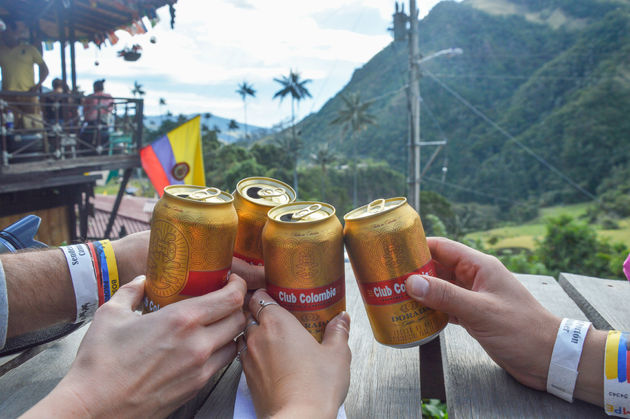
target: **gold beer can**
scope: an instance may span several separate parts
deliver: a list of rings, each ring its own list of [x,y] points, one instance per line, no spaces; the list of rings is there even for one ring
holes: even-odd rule
[[[398,348],[405,348],[421,345],[435,338],[448,322],[448,315],[424,306],[408,297],[405,288],[405,281],[410,275],[417,274],[435,276],[435,270],[419,215],[412,207],[407,204],[406,198],[379,199],[351,211],[345,215],[344,239],[349,258],[362,296],[374,336],[379,343]]]
[[[152,217],[143,313],[155,311],[169,304],[195,296],[202,295],[222,288],[227,282],[230,270],[238,220],[231,195],[216,188],[186,185],[171,185],[164,188],[164,194],[155,206]]]
[[[238,215],[238,230],[235,245],[234,256],[254,265],[263,265],[262,231],[267,219],[267,214],[270,209],[279,205],[294,202],[296,198],[296,193],[290,186],[285,183],[275,179],[263,177],[249,177],[239,181],[233,194],[234,198],[234,206]]]
[[[267,292],[282,306],[293,314],[316,339],[321,343],[326,324],[339,313],[345,310],[345,283],[342,227],[335,213],[334,207],[326,203],[312,202],[296,202],[275,207],[268,212],[268,220],[263,230],[262,238],[266,285]]]

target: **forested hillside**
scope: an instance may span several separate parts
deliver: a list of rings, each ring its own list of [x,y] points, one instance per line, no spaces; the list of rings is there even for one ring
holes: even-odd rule
[[[588,199],[530,155],[527,148],[561,171],[591,194],[604,193],[600,185],[616,188],[614,182],[605,182],[615,167],[616,172],[628,173],[630,149],[630,15],[627,2],[584,0],[511,0],[520,9],[527,7],[536,17],[514,14],[493,14],[472,5],[481,1],[440,3],[420,23],[420,50],[426,55],[445,48],[458,47],[464,51],[462,55],[436,58],[421,65],[425,72],[421,82],[423,141],[448,140],[448,144],[428,171],[423,187],[435,190],[457,201],[481,200],[465,190],[474,190],[512,201],[536,200],[540,204],[563,203]],[[375,115],[377,124],[366,129],[356,138],[359,157],[384,160],[395,170],[405,173],[407,133],[407,101],[404,86],[407,81],[407,42],[392,43],[361,68],[356,70],[347,86],[318,112],[304,119],[299,126],[303,143],[300,155],[304,164],[323,142],[338,153],[349,156],[352,148],[350,133],[343,134],[339,126],[330,124],[342,107],[341,95],[358,92],[363,100],[375,99],[369,110]],[[511,140],[470,110],[430,76],[429,72],[511,135]],[[549,25],[539,18],[561,13],[565,22],[573,19],[581,24]],[[446,182],[458,185],[459,190],[440,182],[445,161],[448,168]],[[422,149],[423,163],[427,163],[434,149],[427,147]]]

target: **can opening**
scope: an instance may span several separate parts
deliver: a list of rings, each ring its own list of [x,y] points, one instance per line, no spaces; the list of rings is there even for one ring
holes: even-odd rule
[[[289,222],[293,222],[293,213],[289,213],[287,214],[283,214],[280,218],[281,221]]]
[[[187,194],[183,194],[183,193],[181,194],[177,194],[178,197],[187,198],[190,196]]]
[[[251,187],[247,189],[246,194],[250,197],[256,199],[260,198],[259,191],[261,191],[262,188],[258,187]]]

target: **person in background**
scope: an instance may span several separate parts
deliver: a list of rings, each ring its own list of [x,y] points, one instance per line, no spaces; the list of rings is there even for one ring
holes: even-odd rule
[[[109,140],[109,131],[110,117],[112,113],[114,101],[111,95],[105,92],[104,85],[105,79],[97,80],[93,83],[93,93],[86,97],[83,102],[83,107],[84,125],[81,132],[81,139],[89,144],[93,145],[104,144]]]
[[[35,46],[28,44],[28,29],[23,22],[17,22],[11,19],[4,19],[7,28],[2,37],[3,42],[0,46],[0,67],[2,71],[2,98],[19,111],[15,116],[15,128],[34,129],[41,129],[43,125],[40,113],[38,96],[34,95],[11,95],[15,92],[24,93],[37,93],[50,72],[39,51]],[[35,83],[34,64],[39,67],[39,81]]]

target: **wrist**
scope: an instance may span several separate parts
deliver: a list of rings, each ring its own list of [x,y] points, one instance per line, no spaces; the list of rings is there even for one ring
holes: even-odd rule
[[[118,273],[121,286],[130,282],[139,275],[144,275],[146,272],[146,255],[143,257],[138,257],[137,249],[134,249],[133,243],[129,244],[128,240],[120,239],[121,240],[112,241],[111,244],[113,248],[116,262],[118,269]]]
[[[591,327],[584,343],[582,355],[578,369],[578,376],[574,393],[574,397],[592,404],[603,406],[604,393],[603,392],[603,381],[602,376],[604,369],[604,354],[607,335],[606,331],[597,330]]]
[[[21,418],[30,419],[30,418],[37,419],[43,417],[48,417],[53,416],[57,417],[78,418],[94,418],[98,416],[95,413],[86,407],[85,402],[79,395],[80,394],[69,387],[64,385],[63,381],[59,385],[52,390],[48,395],[25,413]]]

